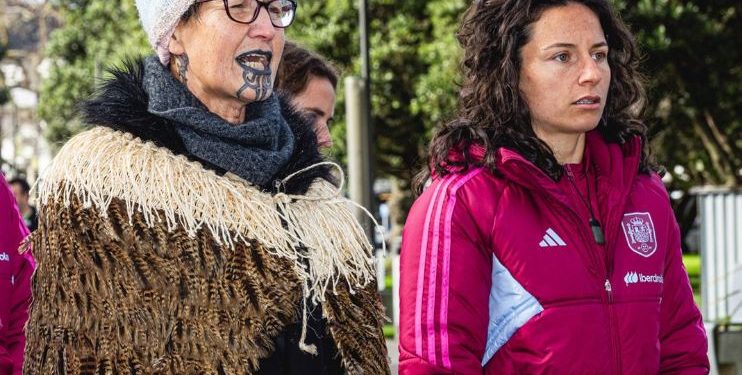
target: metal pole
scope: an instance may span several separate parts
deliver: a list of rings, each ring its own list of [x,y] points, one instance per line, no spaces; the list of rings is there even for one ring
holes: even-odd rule
[[[348,185],[350,199],[366,208],[370,207],[372,190],[367,171],[370,170],[370,161],[368,157],[368,143],[363,111],[363,81],[360,77],[350,76],[345,78],[347,137]],[[356,217],[363,226],[370,240],[373,240],[373,228],[369,220],[362,210],[355,208]]]
[[[365,180],[368,184],[369,194],[368,204],[364,203],[364,205],[370,212],[376,216],[377,211],[375,198],[373,189],[374,177],[374,143],[375,135],[374,126],[371,114],[372,110],[371,99],[370,53],[369,38],[368,7],[368,0],[360,0],[359,10],[360,44],[361,50],[363,87],[361,92],[363,93],[362,102],[362,109],[364,124],[363,131],[365,134],[365,146],[363,156],[366,160],[365,164],[366,168],[362,172]]]

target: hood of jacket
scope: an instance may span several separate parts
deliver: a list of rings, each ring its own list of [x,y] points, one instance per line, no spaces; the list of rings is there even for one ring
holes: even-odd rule
[[[642,145],[640,137],[635,137],[623,144],[607,143],[597,130],[586,133],[584,156],[584,162],[591,170],[595,174],[599,187],[601,191],[622,191],[628,189],[639,172]],[[514,150],[504,148],[500,148],[497,153],[496,170],[509,180],[531,190],[544,190],[561,200],[566,199],[556,180],[552,180],[547,174]]]

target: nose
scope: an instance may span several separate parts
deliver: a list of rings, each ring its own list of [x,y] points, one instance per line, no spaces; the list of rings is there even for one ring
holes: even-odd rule
[[[330,134],[328,125],[326,120],[318,120],[315,124],[315,133],[317,137],[318,145],[321,148],[331,148],[333,144],[331,135]]]
[[[268,41],[272,40],[276,33],[276,29],[273,25],[271,21],[268,12],[267,8],[261,6],[258,11],[258,15],[256,19],[249,25],[250,29],[248,35],[253,38],[263,39]]]
[[[601,62],[597,61],[590,56],[589,56],[584,60],[580,74],[579,81],[580,85],[585,85],[590,84],[594,85],[598,83],[602,80],[602,67],[600,66]]]

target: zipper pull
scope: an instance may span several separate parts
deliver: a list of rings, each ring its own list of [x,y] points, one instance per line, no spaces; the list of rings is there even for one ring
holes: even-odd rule
[[[608,278],[607,280],[606,278],[604,286],[608,296],[608,300],[610,304],[611,303],[613,302],[612,291],[612,286]]]
[[[597,219],[594,218],[590,218],[589,223],[590,226],[593,234],[594,239],[597,244],[601,245],[605,244],[605,240],[603,231],[601,226]]]

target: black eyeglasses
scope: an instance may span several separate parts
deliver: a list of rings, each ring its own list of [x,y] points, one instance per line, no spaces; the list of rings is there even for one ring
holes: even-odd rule
[[[222,0],[228,16],[232,21],[244,24],[250,24],[256,20],[262,7],[266,9],[273,26],[279,28],[286,28],[294,21],[297,5],[295,1],[291,0],[272,0],[268,1],[248,0]],[[214,0],[199,0],[198,3],[208,2]]]

